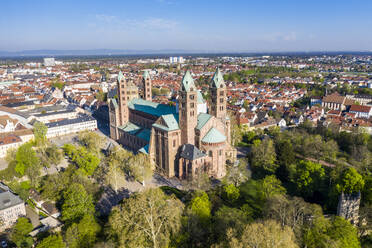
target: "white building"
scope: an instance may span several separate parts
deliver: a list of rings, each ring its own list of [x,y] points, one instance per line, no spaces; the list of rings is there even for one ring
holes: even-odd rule
[[[184,58],[180,56],[178,57],[169,57],[169,62],[170,64],[174,64],[178,63],[181,64],[185,62]]]
[[[47,134],[47,138],[50,138],[69,134],[87,130],[92,131],[96,130],[97,128],[97,121],[93,117],[86,115],[80,115],[80,116],[74,119],[65,119],[60,121],[48,123],[46,125],[48,128]]]
[[[44,58],[44,66],[48,67],[53,66],[55,66],[55,59],[53,58]]]
[[[2,222],[0,226],[0,231],[4,231],[5,229],[9,228],[16,222],[19,217],[26,216],[26,213],[24,201],[18,196],[11,192],[9,188],[5,185],[1,183],[0,184],[0,218]]]

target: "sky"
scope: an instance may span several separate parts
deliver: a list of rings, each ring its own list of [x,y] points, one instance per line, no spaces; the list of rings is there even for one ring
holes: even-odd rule
[[[5,51],[35,50],[42,49],[65,50],[108,49],[152,50],[177,49],[195,51],[255,52],[304,51],[372,51],[372,0],[366,0],[247,0],[51,0],[18,0],[14,1],[2,0],[0,6],[0,50]]]

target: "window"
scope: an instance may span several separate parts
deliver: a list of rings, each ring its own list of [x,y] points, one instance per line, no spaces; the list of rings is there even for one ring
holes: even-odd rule
[[[224,96],[224,91],[221,91],[220,94],[220,96]]]
[[[190,95],[190,99],[193,100],[194,99],[194,95],[192,95],[194,94]]]
[[[176,140],[173,140],[173,147],[177,146],[176,145]]]
[[[219,150],[219,156],[223,155],[222,154],[222,150]]]
[[[224,99],[222,98],[220,98],[220,103],[224,103]]]
[[[191,103],[190,106],[192,108],[194,108],[194,103]]]
[[[209,157],[212,157],[212,151],[209,151]]]

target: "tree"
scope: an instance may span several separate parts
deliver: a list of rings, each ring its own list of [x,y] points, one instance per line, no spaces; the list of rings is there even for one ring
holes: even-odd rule
[[[38,147],[39,146],[43,146],[46,144],[47,140],[46,135],[48,130],[47,126],[43,123],[38,121],[34,124],[33,134],[34,132],[35,141]]]
[[[248,169],[248,161],[245,159],[240,159],[238,165],[232,164],[234,165],[227,166],[227,174],[224,179],[224,181],[228,184],[232,184],[236,186],[236,187],[245,182],[250,178],[250,172]]]
[[[269,220],[261,222],[255,222],[246,226],[241,236],[241,237],[234,236],[230,235],[230,237],[227,243],[227,247],[236,248],[287,248],[297,248],[298,246],[295,241],[295,237],[293,231],[287,226],[283,227],[274,220]]]
[[[228,184],[230,185],[225,185],[224,188],[225,194],[228,201],[232,203],[236,201],[239,197],[240,193],[239,194],[239,189],[232,184]]]
[[[18,148],[16,155],[16,166],[15,170],[22,176],[25,175],[26,170],[31,167],[33,169],[39,165],[39,160],[37,156],[36,157],[36,153],[33,149],[31,143],[25,143]]]
[[[131,153],[126,150],[123,149],[118,146],[117,145],[109,155],[107,159],[108,164],[105,178],[107,183],[111,185],[111,186],[115,191],[116,193],[119,188],[120,182],[124,180],[124,170],[126,163],[126,162],[129,158],[129,157],[133,156]]]
[[[13,228],[11,235],[11,239],[17,246],[18,247],[24,247],[24,248],[28,247],[32,247],[33,241],[32,237],[28,235],[33,229],[33,227],[29,220],[30,219],[28,219],[24,217],[17,218],[17,222]]]
[[[289,226],[295,233],[297,238],[300,239],[302,234],[302,229],[304,225],[308,223],[309,217],[316,218],[322,215],[322,211],[321,207],[315,204],[306,203],[302,198],[296,197],[289,197],[285,195],[275,195],[269,198],[268,198],[265,204],[265,208],[264,215],[266,218],[273,219],[277,221],[283,226]]]
[[[304,231],[304,245],[309,248],[359,248],[360,244],[358,238],[357,231],[355,227],[343,218],[336,216],[332,220],[328,220],[323,217],[320,217],[314,220],[312,226]]]
[[[322,186],[324,177],[325,177],[325,173],[324,169],[321,164],[308,161],[301,160],[297,166],[293,180],[295,182],[297,189],[301,191],[303,195],[308,196],[312,196],[313,192],[318,189]]]
[[[286,189],[282,186],[281,181],[278,179],[277,179],[275,175],[269,175],[271,176],[266,176],[264,179],[260,180],[261,184],[260,193],[262,194],[262,198],[266,199],[270,197],[278,194],[283,195],[286,193]]]
[[[251,162],[252,168],[257,170],[260,173],[274,173],[278,166],[279,165],[275,164],[276,160],[276,155],[272,140],[268,138],[267,138],[262,141],[256,140],[253,143],[251,153]]]
[[[78,138],[80,144],[86,147],[89,152],[92,152],[98,154],[105,141],[103,137],[98,134],[98,133],[90,131],[84,131],[79,133]]]
[[[100,225],[95,220],[94,216],[90,215],[85,215],[78,223],[74,223],[69,227],[68,228],[65,235],[65,239],[67,244],[69,248],[89,248],[93,246],[97,239],[97,235],[98,233],[101,229]]]
[[[207,223],[210,221],[211,215],[211,203],[207,194],[203,191],[199,191],[195,193],[195,195],[191,201],[190,206],[190,208],[193,214],[199,217],[199,218],[202,222],[203,223]]]
[[[64,201],[62,207],[62,220],[69,222],[75,222],[79,221],[82,217],[86,215],[90,215],[94,214],[94,206],[92,196],[88,194],[82,185],[77,183],[72,183],[67,189],[64,193]]]
[[[60,235],[50,235],[42,240],[36,247],[37,248],[64,248],[66,247],[64,241],[63,243],[62,236]]]
[[[145,181],[151,178],[153,174],[153,167],[151,163],[150,159],[148,155],[141,153],[137,153],[139,154],[130,157],[126,165],[126,170],[130,176],[139,181],[144,185],[145,185]]]
[[[363,188],[365,183],[362,176],[352,167],[349,167],[342,173],[341,177],[336,185],[336,188],[339,193],[343,192],[347,194],[351,194],[353,193],[362,191]]]
[[[236,208],[232,208],[225,206],[223,206],[217,210],[213,218],[215,234],[217,238],[216,239],[221,241],[227,238],[227,231],[229,228],[233,228],[239,237],[242,233],[247,223],[249,222],[250,218],[244,211]]]
[[[181,217],[183,206],[181,202],[172,195],[170,196],[165,195],[159,188],[153,189],[150,188],[138,194],[133,195],[125,201],[122,205],[114,207],[114,208],[109,219],[110,234],[117,239],[121,247],[167,247],[171,235],[177,233],[181,225]]]
[[[52,164],[57,165],[61,162],[62,158],[62,154],[60,149],[54,144],[52,144],[46,148],[46,155],[48,159]]]

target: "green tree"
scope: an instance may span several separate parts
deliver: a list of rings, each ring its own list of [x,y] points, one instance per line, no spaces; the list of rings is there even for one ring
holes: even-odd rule
[[[250,172],[248,169],[248,163],[247,159],[239,159],[239,161],[238,165],[235,164],[231,165],[227,165],[227,174],[224,179],[225,184],[232,184],[236,186],[236,187],[245,182],[250,178]]]
[[[360,244],[358,239],[357,230],[354,226],[344,219],[340,217],[336,216],[332,220],[328,220],[323,217],[320,217],[313,221],[313,225],[304,232],[304,245],[309,248],[359,248]]]
[[[203,191],[199,191],[195,193],[195,195],[191,201],[190,206],[190,208],[193,214],[199,217],[200,220],[204,223],[210,222],[209,221],[211,217],[211,203],[207,194]]]
[[[38,167],[39,163],[39,160],[34,149],[33,148],[31,143],[25,143],[18,148],[16,155],[16,165],[15,169],[17,173],[18,173],[22,176],[25,175],[27,169],[30,168],[34,169],[34,168]]]
[[[42,240],[39,244],[37,244],[36,248],[65,248],[66,246],[62,239],[62,236],[60,235],[50,235]]]
[[[32,237],[28,235],[33,229],[33,227],[29,220],[30,219],[28,219],[24,217],[21,217],[17,219],[17,223],[15,225],[12,230],[11,236],[11,240],[19,247],[25,248],[28,247],[32,247],[33,241]]]
[[[296,243],[295,237],[293,231],[289,227],[285,226],[283,227],[274,220],[268,220],[261,222],[255,222],[246,226],[243,231],[241,237],[236,235],[230,235],[230,236],[225,245],[219,247],[244,248],[293,248],[297,248],[298,246]]]
[[[349,167],[343,172],[339,181],[336,185],[336,188],[340,193],[343,192],[347,194],[351,194],[355,192],[361,192],[363,188],[365,183],[362,176],[352,167]]]
[[[275,163],[276,161],[276,155],[274,147],[273,142],[271,139],[267,138],[262,141],[258,140],[254,141],[252,146],[251,153],[251,162],[252,168],[256,170],[259,173],[274,173],[278,167],[279,166]]]
[[[54,144],[48,146],[45,151],[46,155],[48,159],[52,164],[57,165],[61,162],[62,158],[62,154],[60,149]]]
[[[78,223],[74,223],[69,227],[68,227],[65,235],[65,239],[67,244],[69,248],[89,248],[93,246],[97,239],[97,235],[101,229],[100,225],[95,220],[94,216],[90,215],[85,215]]]
[[[84,131],[79,133],[78,138],[79,142],[81,145],[86,147],[88,151],[94,153],[98,154],[103,145],[105,141],[103,137],[97,133],[92,131]]]
[[[127,150],[123,149],[118,146],[117,145],[109,155],[107,159],[107,163],[108,165],[106,169],[107,169],[105,173],[105,181],[116,191],[116,193],[119,188],[121,182],[125,180],[124,170],[126,165],[126,162],[132,155],[133,157],[132,153],[128,152]]]
[[[315,190],[316,190],[322,187],[323,181],[325,176],[325,172],[324,169],[321,164],[303,160],[301,161],[300,161],[296,168],[296,171],[293,180],[296,185],[297,189],[300,190],[301,193],[306,196],[311,196]]]
[[[92,196],[88,194],[82,185],[77,183],[72,183],[67,189],[64,193],[64,201],[62,207],[62,220],[69,222],[76,222],[80,220],[83,216],[87,215],[91,215],[95,212],[93,203]]]
[[[278,179],[277,179],[275,175],[269,175],[271,176],[266,176],[264,179],[260,180],[261,185],[260,192],[262,196],[262,198],[266,199],[272,196],[280,194],[280,195],[284,195],[286,193],[286,189],[282,186],[281,181]]]
[[[153,174],[153,167],[151,163],[150,159],[148,155],[141,153],[139,153],[135,155],[130,157],[127,163],[125,168],[128,174],[136,180],[140,181],[144,185],[145,185],[145,181],[151,178]]]
[[[161,190],[156,188],[157,189],[148,189],[138,194],[133,195],[129,198],[121,205],[114,208],[109,219],[110,233],[113,237],[119,241],[119,247],[167,247],[171,236],[177,233],[181,225],[181,217],[183,205],[180,201],[173,196],[166,196]]]
[[[47,134],[48,129],[46,125],[43,123],[38,121],[36,122],[35,122],[33,131],[35,139],[37,146],[44,146],[47,142],[46,134]]]
[[[229,184],[224,186],[224,190],[227,200],[231,203],[235,202],[239,197],[240,196],[239,189],[232,184]]]

